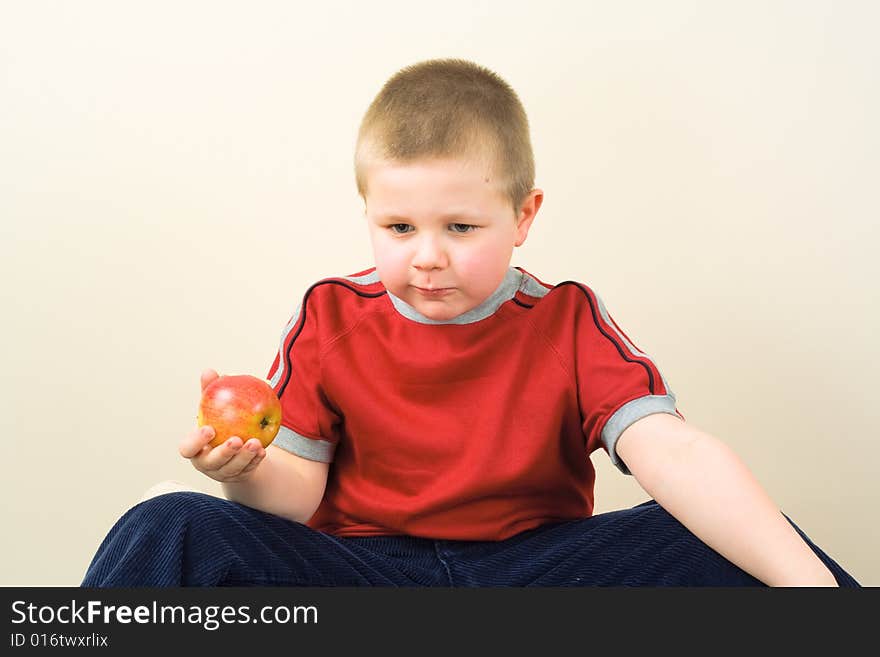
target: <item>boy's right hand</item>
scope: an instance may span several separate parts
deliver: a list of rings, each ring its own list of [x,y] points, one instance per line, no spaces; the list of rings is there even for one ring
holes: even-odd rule
[[[246,481],[254,470],[266,456],[266,451],[258,439],[251,439],[244,443],[240,437],[232,437],[219,446],[213,447],[209,445],[215,434],[214,429],[207,424],[190,431],[179,444],[179,453],[190,461],[197,470],[217,481],[240,483]],[[206,386],[219,376],[216,371],[209,369],[201,373],[201,389],[204,390]]]

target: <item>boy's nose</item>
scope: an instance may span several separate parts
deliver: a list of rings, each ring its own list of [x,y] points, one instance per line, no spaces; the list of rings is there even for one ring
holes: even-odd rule
[[[431,269],[442,268],[446,266],[447,257],[444,250],[438,240],[428,237],[420,240],[412,259],[412,266],[418,269]]]

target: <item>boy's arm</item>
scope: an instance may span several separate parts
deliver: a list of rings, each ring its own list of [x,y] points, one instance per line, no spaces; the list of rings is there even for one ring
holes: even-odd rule
[[[689,425],[671,414],[652,414],[635,422],[622,433],[617,442],[617,453],[645,491],[702,541],[733,563],[770,586],[837,586],[835,578],[791,525],[736,454],[718,439]]]
[[[308,521],[317,509],[324,495],[329,469],[328,463],[309,460],[291,453],[279,447],[271,445],[266,449],[266,457],[243,483],[221,482],[225,496],[230,500],[297,522],[304,523]]]

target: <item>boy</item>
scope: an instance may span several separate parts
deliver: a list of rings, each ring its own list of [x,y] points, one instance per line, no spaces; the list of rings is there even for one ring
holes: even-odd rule
[[[123,516],[102,544],[84,579],[83,586],[244,585],[556,586],[585,585],[858,585],[780,512],[736,456],[717,439],[687,424],[676,408],[675,397],[654,362],[630,342],[589,287],[570,281],[553,286],[510,264],[513,249],[524,243],[544,196],[536,188],[527,117],[514,91],[493,72],[464,60],[430,60],[401,70],[386,83],[362,119],[354,166],[376,265],[350,277],[325,279],[309,288],[285,329],[269,377],[283,406],[283,427],[269,449],[235,438],[210,449],[211,427],[192,430],[178,449],[200,471],[221,482],[228,501],[196,493],[166,494],[141,503]],[[594,471],[588,454],[601,446],[624,474],[632,474],[653,500],[626,510],[593,516]],[[201,375],[203,387],[218,375],[209,369]]]

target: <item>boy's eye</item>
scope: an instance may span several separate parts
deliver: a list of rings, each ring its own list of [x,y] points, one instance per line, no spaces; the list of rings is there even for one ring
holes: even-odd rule
[[[395,234],[405,234],[414,230],[413,226],[403,223],[398,223],[394,224],[389,224],[388,229]],[[471,232],[477,228],[476,226],[470,224],[460,223],[450,224],[450,228],[453,232],[460,233],[466,233]]]

